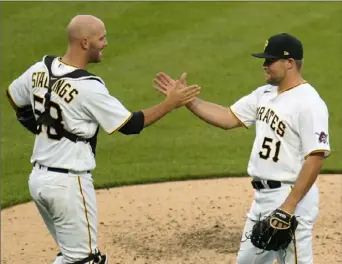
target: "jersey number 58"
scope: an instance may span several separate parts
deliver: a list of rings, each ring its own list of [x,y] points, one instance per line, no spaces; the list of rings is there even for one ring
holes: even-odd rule
[[[53,118],[59,122],[62,122],[62,111],[60,107],[56,102],[50,101],[50,113]],[[33,96],[34,102],[34,108],[35,114],[39,117],[42,113],[44,111],[44,98],[42,98],[34,94]],[[57,133],[53,133],[51,132],[51,128],[49,125],[47,128],[47,134],[48,138],[56,140],[60,140],[63,136],[56,132]],[[42,125],[38,125],[37,132],[39,135],[42,131]],[[39,108],[43,109],[40,112]]]
[[[275,143],[273,143],[273,139],[271,138],[265,137],[262,145],[262,149],[259,153],[260,158],[264,159],[266,160],[270,158],[271,154],[271,152],[274,152],[272,159],[275,163],[276,162],[279,160],[279,155],[281,143],[282,142],[278,141]],[[275,151],[273,151],[274,147],[275,147]]]

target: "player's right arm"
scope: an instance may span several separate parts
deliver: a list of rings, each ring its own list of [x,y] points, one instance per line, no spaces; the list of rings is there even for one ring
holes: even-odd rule
[[[189,110],[202,120],[214,126],[227,130],[238,127],[247,127],[254,124],[256,115],[257,103],[257,97],[256,92],[252,92],[252,93],[243,97],[235,103],[230,107],[226,107],[197,98],[191,102],[186,105]],[[163,94],[165,94],[168,90],[170,85],[175,81],[165,73],[159,73],[154,81],[156,85],[155,88]]]
[[[193,100],[199,93],[200,88],[198,86],[182,87],[178,84],[176,84],[168,91],[167,96],[161,103],[146,109],[138,111],[132,113],[123,106],[120,101],[110,95],[106,87],[98,82],[94,83],[90,93],[83,102],[83,107],[88,116],[97,121],[107,133],[111,134],[117,131],[127,135],[132,134],[139,134],[143,128],[152,124],[179,106],[186,104]]]
[[[192,102],[188,103],[186,106],[189,110],[202,120],[214,126],[227,130],[234,128],[243,126],[243,124],[233,113],[230,108],[225,107],[218,104],[213,103],[202,100],[202,99],[197,98]]]

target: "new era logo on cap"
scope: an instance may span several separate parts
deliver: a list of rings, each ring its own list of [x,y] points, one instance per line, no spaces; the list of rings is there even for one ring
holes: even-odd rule
[[[260,53],[254,53],[251,55],[258,58],[271,59],[285,59],[292,58],[296,60],[300,60],[303,59],[303,47],[301,42],[295,37],[289,34],[285,33],[281,33],[273,36],[268,39],[265,44],[264,48],[264,52]]]

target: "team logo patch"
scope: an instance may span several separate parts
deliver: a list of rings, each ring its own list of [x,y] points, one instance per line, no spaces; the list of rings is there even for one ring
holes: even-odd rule
[[[328,135],[322,131],[323,132],[317,133],[314,134],[318,135],[318,139],[319,143],[322,143],[327,144],[327,141]]]

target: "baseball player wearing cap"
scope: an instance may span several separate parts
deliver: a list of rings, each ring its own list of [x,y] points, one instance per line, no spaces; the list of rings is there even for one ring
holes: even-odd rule
[[[123,106],[121,102],[110,94],[102,79],[86,71],[87,64],[101,62],[103,49],[107,46],[105,24],[98,18],[87,15],[79,15],[72,19],[67,28],[69,44],[67,52],[63,57],[45,56],[42,61],[36,63],[10,84],[7,94],[20,122],[28,129],[36,135],[31,162],[34,166],[29,179],[29,187],[31,195],[49,231],[60,248],[60,252],[53,264],[60,264],[71,263],[75,264],[92,263],[103,264],[108,263],[107,255],[100,252],[97,245],[97,209],[96,198],[91,171],[95,168],[95,158],[96,138],[100,125],[109,135],[117,131],[126,135],[139,134],[146,126],[150,125],[170,112],[175,108],[193,100],[199,92],[199,87],[180,88],[179,84],[174,85],[163,102],[153,107],[132,113]],[[182,81],[186,75],[181,76]]]
[[[303,52],[302,43],[292,35],[282,33],[271,37],[266,41],[264,52],[251,55],[255,57],[264,59],[263,67],[267,84],[260,87],[240,99],[228,108],[202,100],[198,98],[186,105],[188,109],[201,119],[210,124],[226,130],[238,127],[256,126],[256,134],[248,165],[248,173],[252,178],[252,185],[255,190],[254,200],[248,213],[237,258],[237,264],[271,264],[276,258],[279,264],[313,264],[312,243],[312,229],[319,212],[319,198],[318,191],[315,181],[325,158],[330,154],[330,149],[328,133],[328,108],[316,90],[301,75]],[[263,251],[255,247],[247,237],[251,232],[254,222],[268,215],[278,208],[287,214],[296,216],[299,223],[293,240],[286,250],[274,251]],[[154,81],[156,85],[156,89],[165,94],[174,80],[164,73],[159,73]]]

